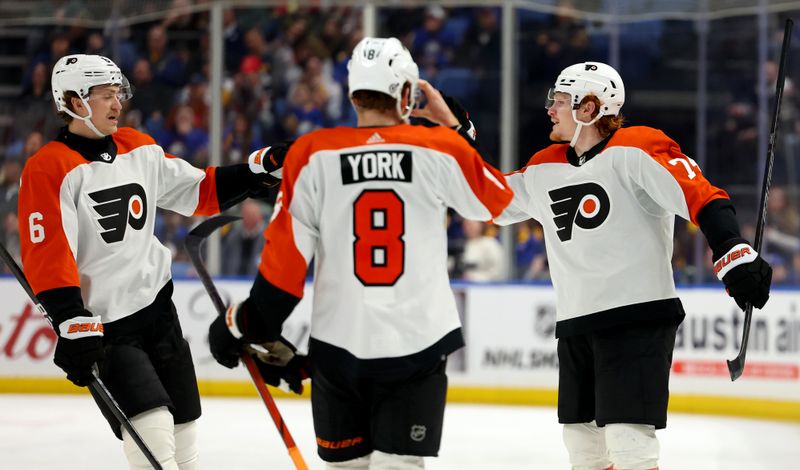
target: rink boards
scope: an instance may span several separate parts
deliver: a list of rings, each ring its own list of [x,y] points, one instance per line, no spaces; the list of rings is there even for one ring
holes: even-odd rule
[[[765,311],[755,311],[744,377],[732,384],[724,361],[735,356],[739,347],[743,315],[721,288],[691,288],[678,291],[688,313],[676,341],[671,382],[671,410],[800,421],[800,291],[774,290]],[[458,284],[453,287],[463,318],[467,347],[451,356],[448,367],[451,385],[449,395],[451,401],[555,405],[558,365],[554,335],[555,293],[549,286],[515,285],[476,285]],[[61,371],[52,364],[55,336],[46,321],[39,316],[13,277],[0,279],[0,392],[39,392],[72,393],[81,391],[64,379]],[[191,344],[202,394],[207,395],[256,395],[244,369],[229,370],[217,365],[209,353],[206,342],[207,328],[215,313],[199,281],[176,281],[174,298],[186,338]],[[305,297],[285,325],[284,335],[302,349],[306,348],[310,327],[312,289],[307,287]],[[217,286],[226,301],[244,299],[249,291],[250,281],[219,280]]]

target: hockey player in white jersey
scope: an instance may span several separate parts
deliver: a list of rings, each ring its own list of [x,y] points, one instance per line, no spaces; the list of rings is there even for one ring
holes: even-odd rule
[[[418,78],[417,64],[397,39],[364,38],[355,48],[348,67],[350,96],[358,116],[358,127],[319,130],[298,138],[287,153],[279,196],[273,218],[265,233],[266,242],[258,275],[247,300],[229,307],[226,318],[219,317],[210,327],[211,349],[217,361],[228,367],[236,366],[243,343],[264,343],[272,352],[289,349],[279,337],[282,324],[302,297],[307,269],[314,260],[314,292],[309,355],[310,365],[297,355],[276,373],[300,392],[303,369],[309,367],[312,386],[312,410],[319,454],[329,469],[422,469],[425,456],[437,456],[441,435],[447,383],[445,364],[447,355],[463,346],[461,327],[447,273],[446,208],[451,207],[467,218],[487,220],[499,215],[513,197],[501,174],[485,162],[472,144],[467,120],[460,124],[437,90]],[[413,126],[405,122],[415,107],[415,92],[419,84],[428,104],[415,114],[442,125],[433,127]]]
[[[724,191],[711,185],[693,160],[682,153],[679,146],[661,131],[647,127],[621,128],[625,91],[621,77],[610,65],[587,61],[564,69],[550,92],[546,108],[553,125],[549,138],[556,143],[533,155],[526,167],[506,177],[516,196],[496,222],[503,225],[534,218],[543,225],[553,285],[557,295],[557,335],[560,370],[558,409],[565,444],[574,470],[641,470],[658,468],[659,447],[654,430],[666,427],[669,375],[677,327],[685,315],[674,286],[671,264],[674,219],[675,214],[700,226],[713,252],[716,273],[741,309],[749,302],[759,309],[767,302],[772,269],[741,236],[733,205]]]
[[[131,128],[118,128],[123,102],[132,95],[126,79],[111,59],[95,55],[68,55],[58,60],[53,69],[52,90],[57,109],[67,123],[56,139],[43,147],[27,161],[22,175],[18,207],[23,268],[28,281],[52,319],[58,336],[54,360],[77,386],[87,386],[92,379],[92,366],[98,364],[100,377],[164,469],[194,470],[199,468],[195,420],[201,415],[199,395],[188,343],[184,339],[172,299],[171,252],[153,236],[157,206],[186,215],[212,215],[250,196],[263,196],[278,180],[266,173],[254,174],[246,164],[198,169],[179,158],[166,154],[149,136]],[[152,468],[143,454],[98,397],[94,398],[119,439],[132,469]],[[286,149],[279,145],[266,151],[278,164],[266,157],[267,172],[277,169]]]

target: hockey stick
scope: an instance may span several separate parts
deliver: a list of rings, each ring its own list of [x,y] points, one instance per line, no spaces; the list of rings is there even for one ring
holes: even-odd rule
[[[141,451],[155,470],[162,470],[162,467],[149,448],[143,440],[119,406],[98,375],[96,364],[92,371],[94,378],[89,384],[88,387],[94,396],[99,397],[106,406],[118,421],[122,427],[128,431],[137,446]],[[11,271],[36,307],[37,310],[42,313],[52,326],[52,319],[41,304],[35,294],[21,269],[2,243],[0,243],[0,257]]]
[[[777,78],[775,100],[767,151],[766,165],[763,177],[760,200],[760,211],[758,216],[754,244],[754,249],[760,253],[763,240],[763,233],[766,223],[768,195],[771,181],[774,158],[774,146],[776,140],[785,81],[785,70],[788,52],[790,44],[793,26],[793,21],[787,17],[786,22]],[[726,361],[732,382],[736,380],[743,374],[752,319],[753,305],[749,302],[746,306],[741,345],[738,355],[732,360]]]
[[[218,315],[225,315],[226,307],[203,262],[201,256],[200,247],[203,241],[212,233],[223,226],[240,219],[239,217],[224,215],[220,215],[205,220],[193,229],[186,237],[184,243],[192,264],[217,311]],[[282,416],[279,411],[271,394],[267,388],[264,380],[254,361],[247,350],[242,350],[241,357],[264,403],[286,446],[292,460],[298,470],[309,470]]]

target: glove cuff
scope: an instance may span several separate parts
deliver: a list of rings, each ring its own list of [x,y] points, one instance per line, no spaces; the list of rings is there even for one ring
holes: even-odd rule
[[[267,173],[264,167],[263,163],[263,159],[267,156],[269,151],[271,147],[267,147],[260,149],[253,152],[248,156],[248,163],[250,171],[255,174]]]
[[[737,266],[753,262],[757,258],[758,254],[755,249],[748,244],[744,239],[738,239],[734,241],[733,246],[729,248],[727,252],[718,259],[714,261],[714,271],[719,280],[722,280],[725,275]]]
[[[60,323],[58,327],[59,335],[66,339],[78,339],[86,337],[97,336],[102,337],[104,332],[102,321],[100,316],[76,316]]]
[[[233,304],[226,309],[225,318],[225,323],[229,331],[233,337],[237,339],[242,339],[243,335],[239,328],[237,323],[238,317],[239,312],[241,304]]]

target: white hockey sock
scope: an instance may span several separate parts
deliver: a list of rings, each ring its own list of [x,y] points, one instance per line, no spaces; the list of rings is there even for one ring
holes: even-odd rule
[[[609,454],[616,470],[648,470],[657,468],[660,448],[655,432],[655,427],[651,425],[633,424],[610,424],[605,426],[605,437]]]
[[[165,470],[179,470],[175,458],[175,441],[173,417],[166,407],[160,407],[143,412],[129,419],[131,423],[163,468]],[[123,449],[130,466],[131,470],[139,470],[152,469],[152,466],[137,445],[129,433],[123,428],[122,434],[123,442]]]
[[[370,466],[370,455],[361,457],[341,462],[326,462],[326,470],[369,470]]]
[[[190,422],[181,424],[174,425],[175,445],[175,460],[180,470],[199,470],[199,451],[197,441],[197,425],[195,420]]]
[[[374,451],[371,455],[370,470],[423,470],[425,467],[424,462],[424,458],[419,456],[391,454],[378,451]]]
[[[603,430],[597,427],[594,421],[587,423],[565,424],[563,428],[563,440],[569,455],[571,465],[573,470],[599,470],[612,466],[606,451],[606,445]]]

